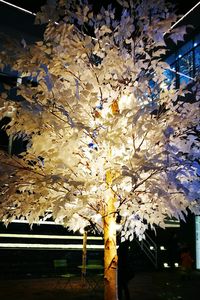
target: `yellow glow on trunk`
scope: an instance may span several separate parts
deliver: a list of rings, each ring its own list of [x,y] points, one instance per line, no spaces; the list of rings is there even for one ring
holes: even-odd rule
[[[104,291],[104,300],[117,300],[118,298],[117,287],[117,258],[116,235],[116,228],[115,213],[115,209],[114,202],[115,204],[115,199],[114,197],[110,197],[107,202],[107,210],[106,215],[104,219],[104,284],[105,282]]]

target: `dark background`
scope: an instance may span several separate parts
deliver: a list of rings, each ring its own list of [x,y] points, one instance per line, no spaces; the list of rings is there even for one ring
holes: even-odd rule
[[[42,4],[43,6],[46,2],[46,0],[37,0],[33,1],[29,0],[7,0],[7,2],[9,2],[24,8],[33,12],[37,12],[40,8]],[[199,2],[198,0],[171,0],[168,2],[170,2],[174,3],[177,7],[177,13],[180,14],[184,14]],[[101,0],[101,2],[103,5],[107,4],[111,2],[114,4],[117,1],[115,0]],[[95,3],[98,0],[94,0],[90,1]]]

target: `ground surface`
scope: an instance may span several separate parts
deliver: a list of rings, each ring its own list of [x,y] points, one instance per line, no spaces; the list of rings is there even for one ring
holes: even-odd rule
[[[103,300],[103,284],[102,279],[94,280],[87,282],[83,282],[78,278],[71,278],[71,280],[64,278],[42,278],[38,279],[10,280],[0,280],[0,299],[5,300],[81,300],[92,299],[99,300]],[[181,280],[180,275],[177,271],[173,272],[167,271],[157,271],[155,272],[143,272],[136,274],[129,284],[131,295],[131,300],[141,299],[142,300],[193,300],[198,299],[200,280],[200,273],[196,271],[193,272],[190,279],[186,280]]]

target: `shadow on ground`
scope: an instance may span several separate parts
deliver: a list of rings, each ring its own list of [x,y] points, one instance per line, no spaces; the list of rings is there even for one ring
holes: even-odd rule
[[[87,300],[92,299],[99,300],[103,300],[103,280],[99,279],[92,282],[84,282],[79,278],[74,278],[70,280],[63,278],[42,278],[38,279],[10,280],[0,280],[0,296],[2,300],[67,300]],[[129,284],[131,296],[131,300],[141,299],[142,300],[196,300],[199,292],[200,277],[200,273],[194,271],[192,274],[190,279],[182,280],[178,271],[173,272],[165,271],[156,271],[154,272],[143,272],[136,274]]]

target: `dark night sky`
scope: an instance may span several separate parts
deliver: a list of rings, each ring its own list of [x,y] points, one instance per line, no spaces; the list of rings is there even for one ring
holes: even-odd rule
[[[34,12],[37,12],[40,7],[46,3],[46,0],[7,0],[7,2],[14,3],[12,4],[18,5],[26,9],[30,10]],[[184,14],[189,10],[196,4],[200,1],[197,0],[171,0],[169,1],[177,5],[179,15],[180,14]],[[101,0],[101,3],[108,3],[113,2],[113,3],[117,0]],[[93,0],[94,2],[98,0]]]

